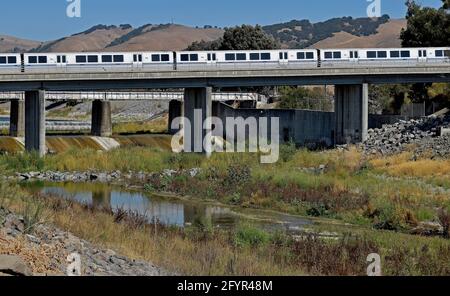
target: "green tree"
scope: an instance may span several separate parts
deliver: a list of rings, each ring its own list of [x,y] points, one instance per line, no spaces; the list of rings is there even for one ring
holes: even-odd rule
[[[406,17],[407,21],[407,28],[402,30],[401,34],[402,46],[405,47],[431,47],[448,46],[450,43],[450,17],[448,10],[449,0],[443,1],[443,5],[441,8],[437,9],[429,7],[422,7],[413,0],[408,0],[406,4],[408,8]]]
[[[406,19],[407,19],[407,28],[402,30],[401,34],[402,46],[407,47],[445,47],[450,45],[450,15],[449,11],[450,5],[450,0],[442,0],[443,4],[441,8],[437,9],[428,7],[422,7],[413,0],[408,0],[406,4],[408,8]],[[422,102],[431,98],[428,89],[433,85],[420,83],[418,84],[413,84],[409,92],[409,96],[413,102]]]
[[[254,27],[249,25],[244,25],[225,29],[225,31],[220,49],[223,50],[261,50],[276,49],[281,47],[272,37],[268,35],[263,31],[262,27],[258,25]]]
[[[310,88],[300,87],[281,87],[279,90],[280,96],[280,100],[279,107],[283,109],[305,109],[309,110],[332,111],[333,109],[333,100],[331,96],[327,94],[323,88],[319,87]]]
[[[217,40],[208,42],[206,41],[197,41],[192,43],[187,49],[192,51],[195,50],[263,50],[276,49],[280,48],[279,43],[269,35],[265,33],[261,26],[258,25],[254,27],[249,25],[243,25],[231,28],[225,28],[224,37]]]

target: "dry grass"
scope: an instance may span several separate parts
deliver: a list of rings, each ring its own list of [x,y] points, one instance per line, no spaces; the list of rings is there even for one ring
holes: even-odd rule
[[[168,115],[166,114],[158,118],[150,121],[138,122],[131,122],[115,123],[113,126],[113,134],[141,134],[150,133],[154,134],[163,133],[167,133],[168,123]]]
[[[26,241],[25,237],[21,237],[15,238],[7,237],[0,232],[0,254],[5,255],[16,255],[22,258],[29,266],[34,274],[56,274],[60,272],[52,266],[51,259],[59,253],[59,246],[41,245],[32,245]]]

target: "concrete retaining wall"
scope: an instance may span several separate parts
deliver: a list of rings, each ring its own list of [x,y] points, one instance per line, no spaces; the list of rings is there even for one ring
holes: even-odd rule
[[[325,146],[329,146],[333,145],[334,141],[335,117],[333,112],[311,111],[306,110],[268,109],[264,110],[260,109],[235,109],[221,102],[213,102],[213,116],[219,117],[224,123],[227,117],[235,118],[240,117],[247,119],[252,117],[256,118],[259,123],[259,118],[264,117],[269,118],[268,123],[268,132],[270,132],[270,117],[279,117],[279,127],[280,143],[288,142],[292,140],[298,145],[303,146],[315,146],[319,143]],[[248,130],[235,130],[235,135],[248,135]]]

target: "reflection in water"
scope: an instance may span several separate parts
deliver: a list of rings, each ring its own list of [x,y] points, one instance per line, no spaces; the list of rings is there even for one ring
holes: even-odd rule
[[[152,196],[142,192],[132,192],[100,184],[81,184],[67,183],[65,184],[33,184],[30,188],[32,191],[72,200],[84,204],[92,205],[99,208],[108,208],[114,210],[121,209],[134,212],[145,216],[149,222],[157,221],[165,225],[182,227],[199,223],[211,225],[214,227],[231,228],[235,226],[241,220],[245,220],[256,223],[268,229],[280,229],[290,230],[302,228],[305,224],[311,224],[311,221],[297,217],[279,214],[270,214],[260,211],[241,210],[237,211],[224,206],[216,206],[200,202],[190,201]]]

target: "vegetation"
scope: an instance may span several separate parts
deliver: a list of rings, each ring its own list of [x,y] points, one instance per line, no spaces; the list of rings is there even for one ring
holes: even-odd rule
[[[55,155],[47,155],[44,161],[33,154],[0,156],[0,170],[11,173],[30,171],[84,171],[88,170],[101,171],[135,171],[158,172],[168,169],[180,170],[192,168],[201,168],[201,173],[195,177],[181,173],[175,174],[170,177],[156,174],[146,185],[147,190],[215,200],[224,203],[253,208],[272,209],[299,215],[337,219],[346,222],[378,229],[387,229],[406,233],[419,226],[421,222],[438,221],[440,210],[450,213],[450,201],[446,190],[450,189],[450,164],[448,160],[413,159],[411,154],[405,154],[392,158],[366,158],[354,149],[343,151],[310,152],[305,150],[296,151],[284,145],[280,150],[280,162],[270,165],[263,165],[259,163],[257,154],[214,154],[209,160],[197,154],[175,154],[154,149],[136,148],[123,148],[104,153],[97,153],[87,150],[74,150]]]
[[[113,212],[108,209],[98,210],[66,200],[50,196],[32,196],[15,186],[0,183],[0,206],[6,207],[17,212],[23,213],[25,220],[51,223],[99,246],[112,249],[132,258],[147,260],[170,271],[187,275],[297,275],[301,274],[322,275],[365,275],[367,265],[366,258],[369,253],[379,253],[382,257],[384,275],[449,275],[450,244],[448,240],[436,238],[414,237],[386,232],[357,230],[352,234],[347,232],[338,240],[325,240],[312,236],[296,239],[282,232],[268,233],[247,225],[242,225],[233,230],[219,230],[208,227],[201,223],[185,229],[173,228],[149,224],[133,213],[121,211]],[[42,260],[40,268],[44,271],[47,267],[49,260]],[[35,211],[25,211],[26,208],[39,209]],[[0,246],[0,252],[3,246],[3,242]]]
[[[159,118],[153,120],[140,122],[121,122],[113,124],[113,134],[138,134],[153,133],[151,134],[165,133],[167,132],[168,124],[168,116],[166,115]]]
[[[263,31],[262,27],[258,25],[254,27],[249,25],[243,25],[231,28],[225,28],[224,36],[216,41],[208,42],[203,41],[195,42],[189,46],[187,50],[249,50],[272,49],[276,49],[281,46],[270,36]]]
[[[279,107],[283,109],[304,109],[326,111],[333,111],[334,109],[332,96],[328,94],[324,88],[318,87],[311,88],[299,87],[282,87],[279,89],[280,95],[280,102]]]
[[[403,47],[447,47],[450,43],[450,14],[448,8],[449,4],[448,0],[442,0],[443,4],[441,8],[437,9],[429,7],[422,7],[413,0],[408,0],[406,3],[408,9],[406,17],[407,21],[407,28],[402,30],[401,34],[402,44]],[[409,93],[412,101],[417,102],[423,102],[434,98],[429,96],[429,89],[433,84],[414,84]],[[450,92],[448,92],[448,84],[447,86],[447,91],[439,94],[440,96],[436,98],[440,101],[444,100],[448,103],[450,100]]]

